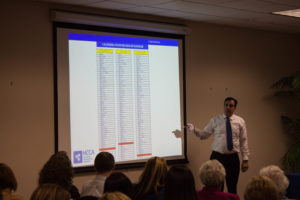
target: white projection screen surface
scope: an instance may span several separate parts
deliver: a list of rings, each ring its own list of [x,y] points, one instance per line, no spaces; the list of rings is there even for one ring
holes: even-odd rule
[[[186,162],[185,134],[182,130],[185,119],[183,75],[184,71],[183,64],[183,39],[169,37],[138,35],[133,34],[79,29],[62,27],[55,27],[56,59],[56,151],[66,151],[70,157],[73,168],[78,169],[93,166],[95,156],[102,151],[107,151],[114,155],[117,166],[132,166],[143,163],[151,157],[156,156],[163,157],[168,161]]]

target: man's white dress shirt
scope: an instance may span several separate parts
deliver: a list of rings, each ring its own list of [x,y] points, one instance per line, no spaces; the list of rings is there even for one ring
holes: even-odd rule
[[[97,175],[94,179],[87,182],[83,184],[81,195],[81,197],[88,196],[100,197],[103,193],[105,180],[106,180],[106,177],[101,175]]]
[[[194,134],[201,139],[206,139],[212,135],[214,135],[214,140],[212,146],[212,150],[223,154],[229,154],[239,152],[241,152],[242,158],[242,160],[248,160],[250,153],[249,154],[248,143],[246,125],[244,120],[240,117],[236,115],[231,115],[230,120],[232,130],[233,148],[232,150],[228,150],[227,148],[226,129],[226,115],[222,114],[211,119],[209,123],[203,130],[195,129]]]

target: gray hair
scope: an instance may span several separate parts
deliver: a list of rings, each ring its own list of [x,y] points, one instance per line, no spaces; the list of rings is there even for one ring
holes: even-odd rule
[[[266,176],[270,178],[276,185],[278,188],[281,195],[284,196],[286,192],[286,190],[289,184],[289,182],[287,178],[284,173],[285,172],[278,167],[279,166],[274,165],[270,165],[263,168],[259,171],[259,175],[262,176]]]
[[[210,160],[206,162],[199,168],[199,176],[200,180],[205,186],[210,187],[221,187],[224,182],[226,174],[225,169],[221,163],[219,161],[215,160]]]

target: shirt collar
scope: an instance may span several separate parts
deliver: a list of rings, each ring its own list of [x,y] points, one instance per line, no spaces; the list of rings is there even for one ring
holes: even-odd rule
[[[228,117],[224,114],[222,114],[223,118],[226,119]],[[235,115],[233,113],[233,115],[228,118],[230,119],[234,118]]]

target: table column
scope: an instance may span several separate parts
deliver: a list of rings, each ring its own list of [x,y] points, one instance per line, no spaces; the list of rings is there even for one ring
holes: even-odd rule
[[[114,56],[112,49],[97,49],[97,75],[98,83],[97,87],[98,95],[98,120],[99,142],[99,151],[107,151],[111,153],[115,156],[116,152],[116,135],[115,112],[115,83],[114,76],[115,78]]]
[[[151,116],[150,93],[150,89],[149,66],[149,62],[148,51],[135,50],[134,53],[135,72],[136,72],[135,82],[136,90],[135,88],[136,94],[136,116],[137,124],[136,122],[137,138],[137,157],[141,159],[148,158],[152,156],[152,149],[151,126]]]
[[[116,50],[116,69],[117,69],[118,101],[117,101],[119,117],[118,121],[119,125],[118,130],[118,159],[122,160],[122,161],[135,159],[134,138],[134,128],[133,124],[134,120],[133,84],[133,74],[132,55],[131,50],[127,50],[121,49],[123,50]]]

